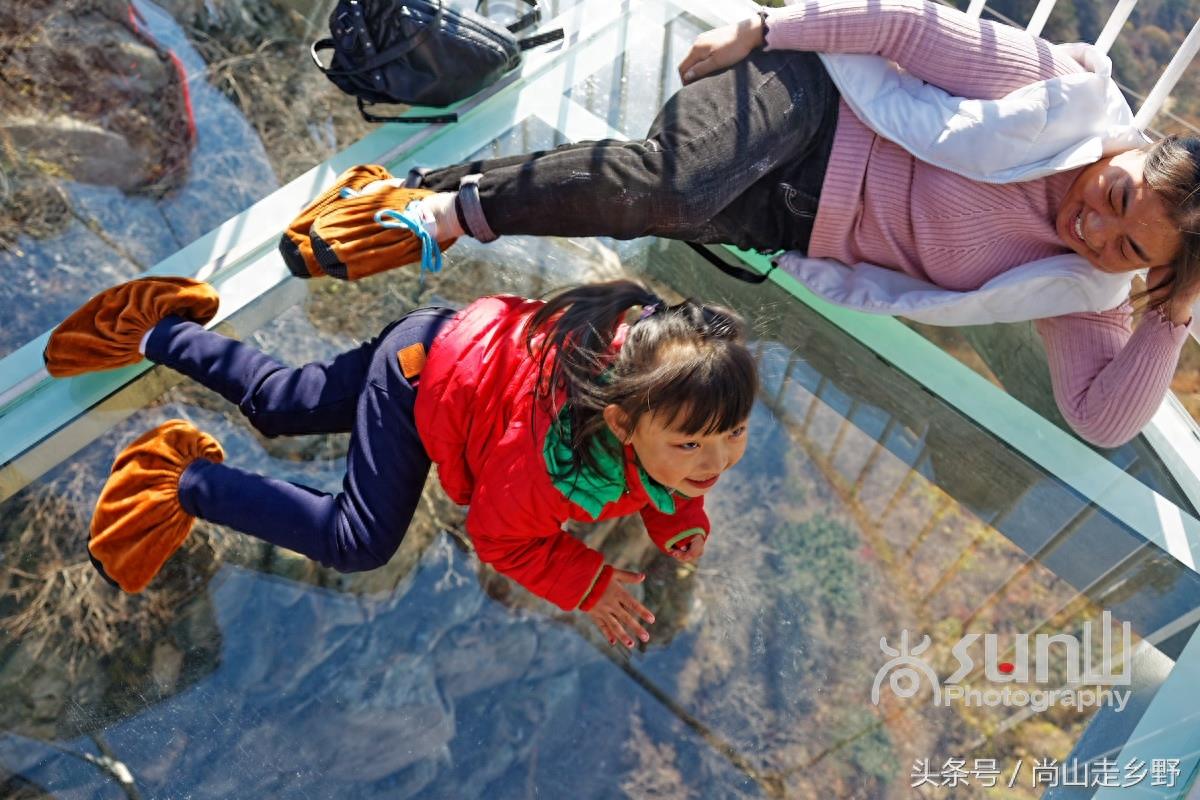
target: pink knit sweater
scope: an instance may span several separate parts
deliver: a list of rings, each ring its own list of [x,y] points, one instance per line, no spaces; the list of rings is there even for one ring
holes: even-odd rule
[[[1054,231],[1056,214],[1078,170],[1018,184],[981,184],[916,159],[899,146],[873,133],[843,101],[808,254],[852,264],[861,261],[896,269],[952,290],[975,289],[1001,272],[1030,261],[1070,251]],[[922,79],[958,96],[993,99],[1034,81],[1081,70],[1075,62],[1056,58],[1047,42],[1010,26],[976,19],[938,3],[920,0],[810,0],[768,12],[767,48],[883,55]],[[1156,312],[1148,314],[1134,332],[1129,303],[1106,312],[1071,314],[1035,322],[1046,349],[1056,400],[1066,419],[1085,438],[1101,446],[1116,446],[1132,438],[1149,421],[1168,389],[1187,331]]]

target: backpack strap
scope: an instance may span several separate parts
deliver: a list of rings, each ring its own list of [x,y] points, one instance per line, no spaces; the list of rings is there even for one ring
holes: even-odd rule
[[[405,117],[376,115],[366,111],[365,105],[375,105],[374,103],[366,103],[361,97],[356,97],[358,108],[365,121],[372,122],[389,122],[415,124],[442,124],[458,122],[457,113],[450,113],[434,115],[410,116]]]
[[[535,47],[564,39],[564,33],[561,28],[518,40],[518,48],[523,51]]]
[[[775,262],[771,261],[771,269],[764,273],[760,273],[729,264],[712,252],[709,248],[702,245],[690,242],[685,242],[689,247],[711,264],[727,275],[741,281],[752,284],[759,284],[766,281],[771,271],[776,268]]]
[[[538,0],[523,0],[531,9],[505,28],[511,33],[516,34],[536,24],[542,18]],[[564,38],[562,29],[555,30],[517,41],[521,50],[525,50]],[[488,0],[478,0],[475,9],[476,13],[486,17],[483,7]]]
[[[327,73],[328,69],[322,64],[318,54],[320,50],[334,49],[335,45],[333,39],[328,37],[317,40],[310,46],[310,55],[314,63],[322,73]]]
[[[532,26],[540,21],[541,13],[538,2],[538,0],[523,0],[531,8],[514,22],[506,26],[508,31],[515,34]],[[482,9],[489,0],[478,0],[475,6],[475,12],[482,16],[486,17],[489,15]]]

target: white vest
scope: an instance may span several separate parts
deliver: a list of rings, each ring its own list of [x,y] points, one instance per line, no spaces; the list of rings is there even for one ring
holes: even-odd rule
[[[843,99],[866,125],[883,137],[902,146],[917,159],[981,182],[1004,183],[1029,180],[1090,164],[1107,155],[1142,146],[1149,140],[1133,126],[1133,114],[1112,78],[1110,60],[1089,44],[1051,45],[1080,64],[1083,72],[1039,81],[991,101],[956,97],[911,75],[892,62],[875,55],[819,54]],[[862,263],[850,267],[833,260],[808,258],[798,250],[776,257],[775,262],[828,302],[872,313],[904,316],[924,323],[949,326],[1021,321],[1087,311],[1103,311],[1119,305],[1129,294],[1132,273],[1110,275],[1093,268],[1085,259],[1071,252],[1014,267],[973,291],[952,291],[897,271]]]

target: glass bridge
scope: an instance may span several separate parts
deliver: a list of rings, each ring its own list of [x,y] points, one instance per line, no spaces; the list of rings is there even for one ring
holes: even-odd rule
[[[487,246],[463,239],[423,285],[406,269],[351,284],[291,279],[274,250],[282,225],[348,165],[376,161],[393,171],[527,151],[573,140],[640,136],[679,81],[673,69],[699,31],[747,15],[749,6],[713,0],[566,1],[548,4],[544,25],[566,28],[566,46],[529,55],[520,71],[460,107],[456,126],[384,126],[278,189],[266,181],[213,229],[180,249],[144,242],[153,232],[128,226],[122,236],[149,249],[150,273],[202,276],[221,290],[219,325],[294,363],[331,355],[369,337],[407,310],[433,302],[461,306],[488,292],[535,296],[570,283],[632,275],[668,297],[690,295],[729,304],[750,320],[762,378],[746,458],[710,497],[714,536],[698,569],[659,557],[635,520],[578,528],[614,565],[647,571],[643,600],[657,615],[650,643],[627,654],[607,645],[580,615],[564,615],[482,566],[467,546],[462,513],[431,482],[401,551],[383,570],[345,576],[203,522],[147,593],[123,597],[93,575],[84,550],[91,509],[115,453],[139,433],[171,417],[186,417],[222,441],[232,464],[336,491],[344,466],[344,436],[262,439],[218,396],[146,365],[56,382],[40,371],[46,329],[96,289],[133,275],[100,270],[59,291],[47,283],[44,316],[26,300],[30,329],[0,349],[0,795],[23,798],[224,797],[795,797],[799,798],[1187,796],[1198,754],[1200,491],[1193,424],[1168,403],[1146,435],[1115,451],[1096,452],[902,323],[825,306],[778,270],[757,286],[729,279],[678,242],[506,238]],[[176,42],[181,32],[159,7],[138,3],[144,25],[162,42]],[[719,256],[754,271],[769,269],[763,256],[720,249]],[[119,213],[80,187],[75,199],[97,219]],[[194,171],[219,154],[201,126]],[[894,654],[933,675],[888,670]],[[203,79],[192,79],[198,116],[205,112]],[[177,51],[188,70],[203,69],[181,42]],[[1028,680],[1009,681],[1028,660]]]

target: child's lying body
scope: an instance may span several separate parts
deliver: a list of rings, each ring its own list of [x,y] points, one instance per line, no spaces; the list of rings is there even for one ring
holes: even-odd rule
[[[191,377],[228,398],[267,436],[350,431],[344,491],[334,495],[226,466],[217,442],[184,421],[170,421],[132,443],[117,459],[93,519],[89,551],[100,571],[127,591],[141,591],[185,538],[195,516],[236,529],[344,571],[368,570],[386,563],[397,549],[415,510],[432,461],[450,498],[469,507],[466,527],[481,559],[563,610],[585,610],[610,642],[644,640],[654,616],[623,587],[643,576],[606,565],[601,555],[561,529],[566,519],[593,520],[640,513],[656,546],[681,561],[700,557],[710,528],[702,497],[742,455],[756,384],[754,361],[744,345],[741,321],[730,311],[689,301],[669,307],[643,287],[628,280],[576,288],[546,303],[509,296],[483,297],[460,312],[439,308],[418,309],[389,326],[376,339],[326,362],[290,369],[250,346],[202,328],[218,306],[212,287],[184,279],[150,278],[107,289],[70,317],[53,333],[45,355],[51,373],[59,376],[119,366],[146,357]],[[625,316],[637,306],[642,316],[627,326]]]

